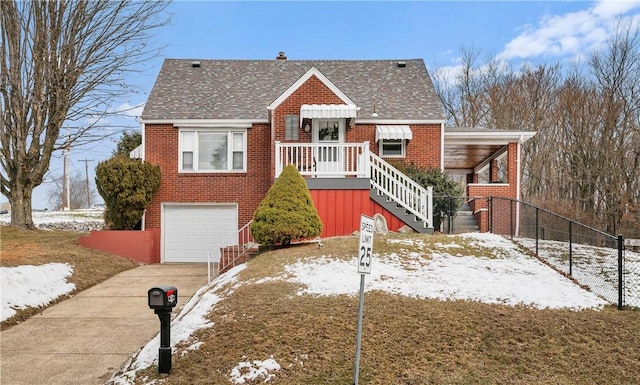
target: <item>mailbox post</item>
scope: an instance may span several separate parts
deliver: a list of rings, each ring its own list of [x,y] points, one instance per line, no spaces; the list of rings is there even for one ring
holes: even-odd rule
[[[148,290],[148,304],[149,308],[154,310],[154,313],[158,315],[160,322],[160,343],[158,359],[158,373],[170,373],[171,369],[171,355],[170,332],[170,318],[172,310],[177,304],[178,292],[177,288],[171,286],[163,285],[152,288]]]

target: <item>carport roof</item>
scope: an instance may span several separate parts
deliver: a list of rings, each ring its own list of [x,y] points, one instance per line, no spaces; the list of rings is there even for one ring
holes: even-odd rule
[[[444,168],[449,170],[456,169],[462,169],[471,170],[510,143],[516,142],[523,143],[532,138],[537,133],[533,131],[501,130],[470,128],[445,127],[444,132]]]

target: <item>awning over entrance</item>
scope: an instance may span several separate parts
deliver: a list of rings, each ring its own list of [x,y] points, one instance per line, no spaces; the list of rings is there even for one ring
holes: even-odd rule
[[[307,118],[312,119],[323,119],[346,118],[355,118],[357,113],[357,107],[353,105],[319,104],[307,105],[309,104],[302,104],[300,112],[300,120],[301,124],[303,119]]]
[[[376,125],[376,135],[375,140],[377,143],[380,139],[397,140],[412,140],[412,131],[408,125]]]

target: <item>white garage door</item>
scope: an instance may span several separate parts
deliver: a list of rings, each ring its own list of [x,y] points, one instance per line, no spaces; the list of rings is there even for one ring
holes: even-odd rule
[[[211,252],[212,258],[218,258],[220,245],[235,235],[231,243],[237,242],[237,205],[199,205],[183,205],[165,204],[163,212],[163,262],[207,262],[207,253]]]

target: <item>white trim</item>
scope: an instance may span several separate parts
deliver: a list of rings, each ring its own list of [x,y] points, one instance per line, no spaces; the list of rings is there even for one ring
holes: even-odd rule
[[[473,130],[463,131],[447,132],[445,129],[444,134],[445,142],[449,144],[503,144],[506,142],[516,142],[523,143],[532,138],[537,133],[534,131],[515,131],[497,130],[491,131]]]
[[[208,174],[225,174],[230,173],[243,174],[247,173],[248,145],[248,135],[246,129],[237,129],[226,127],[222,128],[178,128],[178,166],[177,173],[183,175],[207,173]],[[197,165],[199,161],[198,156],[198,150],[199,142],[198,133],[223,133],[227,134],[227,159],[228,165],[232,169],[220,170],[202,170],[198,169]],[[183,170],[183,150],[184,146],[182,141],[184,132],[193,132],[195,141],[192,153],[193,159],[193,170]],[[241,170],[233,169],[233,151],[232,144],[234,133],[241,133],[243,136],[243,167]]]
[[[395,124],[397,125],[402,124],[406,125],[415,124],[443,124],[444,120],[430,120],[424,119],[426,120],[414,119],[388,119],[356,118],[355,121],[356,124],[391,124],[391,125]]]
[[[196,127],[209,128],[221,128],[225,127],[238,128],[251,128],[253,124],[260,124],[269,123],[269,119],[156,119],[154,120],[146,120],[142,122],[145,124],[171,124],[177,127],[192,128]]]
[[[441,124],[440,141],[441,141],[440,146],[440,167],[442,172],[446,171],[445,170],[444,160],[445,156],[444,134],[444,123]],[[466,180],[465,183],[466,185]]]
[[[484,170],[484,168],[488,167],[491,161],[492,161],[498,158],[508,151],[508,144],[505,144],[502,148],[495,152],[490,157],[486,159],[472,170],[474,173],[478,173]]]
[[[313,76],[315,76],[337,96],[342,100],[345,104],[355,106],[355,103],[349,99],[346,95],[315,67],[312,67],[301,77],[283,93],[270,104],[267,108],[270,110],[274,110],[308,80]]]
[[[506,187],[509,186],[509,183],[469,183],[468,186],[482,186],[480,187],[487,186],[494,187],[498,186],[498,187],[502,186]]]
[[[380,157],[384,159],[389,158],[394,159],[392,158],[398,159],[405,158],[406,156],[406,140],[400,139],[380,139],[378,143],[379,145],[379,151]],[[389,141],[392,140],[396,140],[400,142],[401,146],[401,154],[397,155],[389,155],[384,153],[383,149],[385,142]]]

